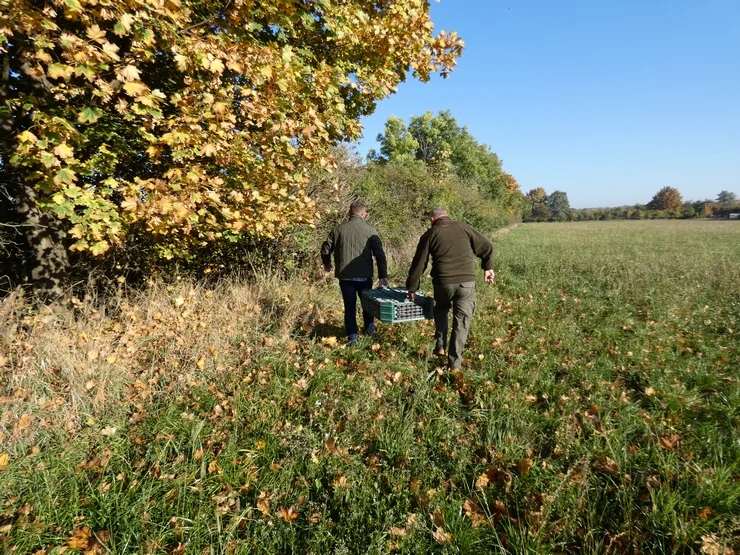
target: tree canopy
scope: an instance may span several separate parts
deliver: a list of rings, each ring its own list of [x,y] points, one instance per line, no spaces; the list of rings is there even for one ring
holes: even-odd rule
[[[717,198],[717,202],[718,202],[724,205],[733,205],[737,203],[737,195],[734,193],[729,191],[723,190],[718,194]]]
[[[246,235],[271,237],[293,224],[312,220],[314,211],[305,189],[310,168],[332,166],[331,146],[360,136],[359,118],[372,112],[377,101],[392,93],[408,72],[425,82],[434,71],[447,76],[461,52],[462,42],[453,32],[434,35],[427,0],[346,1],[326,0],[233,0],[226,2],[183,0],[52,0],[17,0],[3,3],[0,13],[0,51],[4,66],[0,96],[0,168],[7,189],[1,199],[14,222],[26,227],[31,265],[42,266],[66,234],[70,250],[101,255],[133,234],[145,238],[165,257],[185,256],[192,247]],[[52,215],[59,236],[40,238],[38,222]]]
[[[563,221],[569,218],[570,212],[570,204],[566,193],[562,191],[555,191],[548,197],[547,201],[550,217],[556,220]]]
[[[452,174],[476,187],[487,198],[496,200],[512,212],[520,212],[522,201],[522,196],[515,178],[503,170],[500,158],[485,144],[479,143],[465,127],[460,125],[449,111],[442,111],[435,116],[430,112],[410,118],[408,125],[396,117],[391,117],[387,122],[383,133],[378,135],[377,139],[380,143],[380,152],[371,151],[369,155],[370,159],[380,162],[417,160],[425,164],[430,170],[439,175]]]
[[[657,210],[680,211],[682,207],[682,198],[680,192],[675,188],[666,186],[659,190],[647,205],[648,209]]]

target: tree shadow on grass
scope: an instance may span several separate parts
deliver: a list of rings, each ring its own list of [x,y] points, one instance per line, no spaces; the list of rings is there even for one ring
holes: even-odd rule
[[[318,317],[317,313],[312,309],[301,314],[298,318],[292,330],[292,336],[306,338],[313,340],[329,337],[336,337],[341,340],[346,335],[344,325],[334,320],[324,320]]]

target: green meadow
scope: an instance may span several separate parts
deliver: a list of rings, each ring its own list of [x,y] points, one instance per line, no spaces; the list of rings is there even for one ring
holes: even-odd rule
[[[74,313],[35,312],[18,300],[7,300],[0,309],[0,549],[4,553],[320,554],[389,553],[737,553],[740,540],[740,221],[634,221],[524,224],[496,239],[496,284],[479,283],[477,309],[462,372],[450,373],[432,353],[432,322],[380,325],[378,333],[351,349],[343,345],[340,294],[335,282],[308,278],[285,281],[266,275],[254,282],[152,284],[146,291],[125,291],[104,306],[81,299]],[[397,266],[391,281],[402,284],[407,266]]]

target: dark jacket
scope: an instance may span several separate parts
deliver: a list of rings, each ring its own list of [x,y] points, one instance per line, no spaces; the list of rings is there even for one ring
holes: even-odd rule
[[[417,291],[423,274],[426,269],[429,255],[432,257],[432,265],[431,276],[435,282],[443,284],[474,282],[476,278],[475,257],[480,258],[483,271],[493,269],[493,245],[487,238],[467,223],[455,221],[446,216],[435,220],[431,227],[420,239],[408,276],[406,287],[409,291]]]
[[[373,278],[373,256],[375,257],[378,267],[379,279],[387,278],[387,264],[386,257],[381,240],[374,228],[365,222],[363,218],[357,215],[352,215],[347,222],[337,225],[322,245],[321,252],[322,261],[324,265],[331,265],[331,253],[334,253],[335,276],[340,279],[355,278]]]

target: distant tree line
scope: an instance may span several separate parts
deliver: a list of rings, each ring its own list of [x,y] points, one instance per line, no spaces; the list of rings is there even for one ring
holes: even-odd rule
[[[532,189],[525,196],[525,207],[523,213],[523,221],[576,221],[632,219],[636,220],[649,219],[688,219],[726,216],[734,210],[740,210],[740,201],[735,193],[728,191],[721,191],[714,200],[684,201],[680,192],[675,187],[664,187],[655,194],[649,203],[615,207],[576,209],[570,208],[566,193],[557,190],[548,196],[543,188]]]

